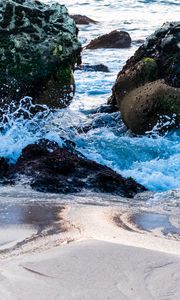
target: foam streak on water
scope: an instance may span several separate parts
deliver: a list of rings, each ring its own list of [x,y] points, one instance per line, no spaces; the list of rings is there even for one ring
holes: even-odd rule
[[[157,27],[162,25],[165,21],[178,20],[180,12],[179,0],[166,1],[160,0],[156,1],[112,0],[70,0],[66,1],[62,0],[59,3],[67,5],[70,13],[76,13],[85,14],[94,19],[101,22],[98,25],[80,26],[80,32],[79,37],[83,44],[88,43],[91,39],[114,29],[125,30],[129,32],[133,40],[132,47],[128,49],[86,50],[83,53],[83,63],[97,64],[102,63],[107,65],[110,69],[110,73],[76,71],[75,75],[76,79],[76,96],[69,108],[60,111],[52,112],[45,112],[36,116],[32,120],[28,121],[20,117],[18,119],[10,114],[8,122],[0,134],[0,156],[4,156],[14,162],[20,154],[23,147],[30,143],[34,142],[40,138],[48,138],[62,144],[62,137],[75,141],[79,150],[88,157],[111,167],[125,176],[131,176],[151,190],[159,192],[180,188],[180,155],[179,151],[180,133],[179,131],[172,132],[163,136],[154,135],[141,137],[134,137],[126,131],[122,122],[118,120],[117,124],[105,122],[105,124],[97,129],[93,129],[86,133],[79,134],[77,128],[83,127],[85,123],[90,121],[92,117],[89,112],[90,109],[106,102],[117,74],[125,62],[134,52],[141,45],[136,41],[143,39],[154,31]],[[105,114],[103,114],[98,117],[105,120],[109,117]]]

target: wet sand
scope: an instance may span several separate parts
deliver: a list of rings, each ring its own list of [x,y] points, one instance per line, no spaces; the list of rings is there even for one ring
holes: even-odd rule
[[[154,299],[179,300],[180,290],[180,250],[179,217],[165,210],[156,212],[157,207],[149,209],[142,209],[143,205],[130,205],[124,199],[122,203],[112,202],[111,206],[105,202],[99,203],[84,203],[81,197],[80,202],[66,204],[61,201],[44,201],[36,199],[29,201],[23,199],[15,203],[11,201],[2,201],[0,207],[0,282],[1,296],[2,300],[47,299],[70,300],[74,299],[83,300],[103,300],[108,299],[113,300],[130,299],[137,300]]]
[[[14,225],[10,226],[1,226],[0,229],[0,254],[2,250],[4,250],[15,247],[20,243],[37,233],[35,229],[36,228],[30,227],[32,226],[23,225],[17,226],[19,225]]]
[[[39,240],[43,240],[52,235],[57,234],[66,230],[64,227],[64,222],[62,222],[61,213],[64,209],[64,205],[57,205],[57,203],[41,202],[36,201],[32,202],[26,202],[22,201],[13,203],[13,201],[8,202],[4,202],[0,204],[0,259],[4,257],[4,255],[8,256],[14,253],[19,253],[23,252],[24,247],[29,247],[29,252],[31,248],[31,245],[38,243]]]

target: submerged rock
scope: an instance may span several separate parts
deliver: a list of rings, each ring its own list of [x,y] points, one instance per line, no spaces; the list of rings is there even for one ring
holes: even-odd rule
[[[76,24],[81,25],[97,24],[98,22],[84,15],[76,14],[74,15],[70,15],[70,17],[74,20]]]
[[[118,130],[121,126],[122,131],[124,131],[124,128],[122,126],[123,123],[119,113],[117,112],[112,112],[108,111],[110,112],[97,112],[96,114],[92,114],[89,118],[89,120],[82,125],[80,126],[82,127],[77,128],[79,134],[83,133],[87,133],[89,131],[93,129],[107,128],[111,128],[111,130],[116,129],[117,129],[117,124],[119,124],[119,126]],[[120,132],[120,130],[117,131]]]
[[[93,65],[87,64],[83,64],[78,66],[74,69],[78,70],[89,71],[93,72],[91,71],[98,72],[110,72],[109,68],[106,65],[102,64]]]
[[[91,41],[85,48],[88,49],[108,48],[127,48],[131,46],[131,38],[129,34],[127,33],[128,32],[115,30],[107,34],[101,36]]]
[[[111,114],[115,112],[118,112],[118,108],[115,106],[110,105],[106,104],[103,104],[103,105],[87,110],[84,111],[87,113],[93,115],[105,113]]]
[[[77,38],[77,29],[75,23],[69,16],[66,7],[57,3],[47,4],[34,0],[30,1],[26,0],[8,0],[6,1],[0,1],[0,88],[1,108],[5,104],[9,103],[13,100],[18,103],[20,99],[27,95],[33,97],[35,103],[42,104],[46,104],[50,107],[57,108],[61,108],[67,106],[73,97],[74,89],[74,81],[73,72],[74,66],[80,59],[81,46]]]
[[[121,111],[123,120],[129,129],[138,134],[142,134],[153,128],[155,124],[167,116],[168,118],[173,119],[173,122],[165,125],[166,129],[179,126],[180,116],[180,22],[174,22],[170,23],[165,23],[163,26],[147,39],[145,43],[135,52],[134,56],[129,59],[123,69],[118,74],[109,103],[113,105],[118,105],[120,111]]]
[[[90,190],[96,192],[103,192],[115,194],[127,197],[132,197],[137,193],[146,190],[143,186],[137,183],[131,178],[124,178],[109,168],[87,159],[83,157],[73,150],[73,152],[65,148],[59,147],[57,143],[46,140],[40,140],[38,143],[29,145],[23,149],[22,154],[15,165],[10,167],[7,178],[17,178],[18,175],[24,175],[28,177],[32,188],[42,192],[63,193],[71,193],[80,192],[83,190]]]

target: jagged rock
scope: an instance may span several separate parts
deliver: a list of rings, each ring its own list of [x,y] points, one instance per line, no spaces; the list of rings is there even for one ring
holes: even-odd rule
[[[101,36],[91,41],[85,48],[88,49],[108,48],[127,48],[131,46],[131,38],[129,34],[127,33],[128,32],[115,30],[107,34]]]
[[[14,166],[10,166],[8,173],[7,178],[12,179],[19,178],[16,176],[23,175],[27,176],[32,187],[33,188],[39,191],[57,193],[73,193],[82,191],[86,189],[96,192],[103,192],[115,194],[127,197],[132,197],[137,193],[146,190],[143,186],[137,183],[131,178],[124,178],[109,168],[87,159],[73,151],[72,152],[66,148],[59,147],[57,143],[42,139],[35,144],[32,144],[23,149],[22,154]]]
[[[6,1],[0,1],[0,72],[1,108],[5,104],[9,103],[13,100],[18,103],[20,99],[27,95],[33,97],[35,103],[47,105],[54,108],[61,108],[67,106],[72,98],[74,91],[74,82],[73,71],[75,63],[80,60],[80,55],[81,47],[77,37],[77,29],[74,22],[69,16],[66,7],[57,3],[51,4],[47,4],[34,0],[30,1],[26,0],[8,0]]]
[[[166,23],[152,35],[145,42],[126,63],[122,70],[118,75],[114,86],[112,95],[108,104],[117,105],[122,114],[122,117],[127,127],[137,134],[142,134],[153,128],[155,124],[164,118],[164,114],[174,122],[170,122],[168,127],[166,123],[166,129],[179,126],[180,114],[180,50],[179,46],[180,42],[180,22],[173,22],[171,23]]]
[[[76,14],[74,15],[70,15],[70,17],[74,20],[76,24],[81,25],[97,24],[98,22],[84,15]]]

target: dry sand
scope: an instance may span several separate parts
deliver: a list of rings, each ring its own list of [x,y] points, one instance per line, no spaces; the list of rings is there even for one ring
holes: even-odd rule
[[[126,299],[141,300],[155,299],[160,300],[180,300],[180,243],[178,235],[164,237],[161,232],[161,228],[157,228],[153,231],[147,232],[139,228],[132,222],[134,211],[126,210],[119,207],[110,207],[83,205],[69,205],[61,212],[60,219],[64,218],[64,227],[66,231],[39,240],[29,246],[25,245],[16,252],[10,252],[8,256],[1,256],[0,269],[0,299],[5,300],[56,300],[106,300],[122,300]]]

